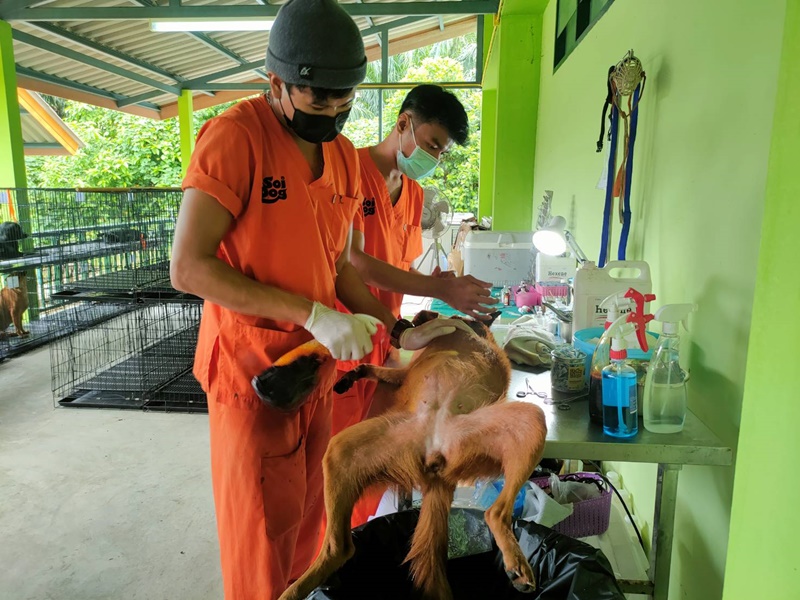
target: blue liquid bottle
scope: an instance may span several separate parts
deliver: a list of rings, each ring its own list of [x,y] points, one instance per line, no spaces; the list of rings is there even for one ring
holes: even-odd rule
[[[635,436],[638,432],[637,379],[637,373],[633,368],[625,364],[627,354],[624,334],[619,333],[612,339],[612,348],[610,352],[611,363],[602,370],[603,431],[607,435],[620,438],[629,438]]]

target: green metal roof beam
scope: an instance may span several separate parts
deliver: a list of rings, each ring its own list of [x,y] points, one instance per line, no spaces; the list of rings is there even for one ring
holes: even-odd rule
[[[264,91],[267,87],[268,83],[206,83],[188,82],[184,84],[185,89],[200,90],[231,91]],[[357,87],[361,90],[366,89],[409,89],[420,85],[420,82],[390,82],[386,83],[364,83]],[[441,82],[436,84],[446,88],[480,88],[481,84],[474,81],[460,82]]]
[[[207,35],[203,33],[195,32],[190,32],[189,34],[216,51],[241,65],[249,64],[245,59],[218,42]],[[267,80],[267,74],[261,69],[251,69],[259,76]]]
[[[134,96],[124,97],[116,100],[116,105],[120,109],[130,105],[140,104],[145,105],[145,101],[162,95],[163,93],[159,91],[151,91]],[[159,106],[158,110],[160,110]]]
[[[134,57],[75,33],[65,28],[48,23],[42,23],[36,22],[29,25],[98,52],[125,62],[163,77],[169,78],[176,82],[184,81],[185,79],[171,72],[140,59]]]
[[[70,59],[149,86],[176,95],[180,94],[180,88],[173,85],[166,84],[135,72],[129,70],[63,47],[18,30],[13,30],[13,36],[15,40]]]
[[[27,149],[62,149],[63,147],[60,143],[37,142],[25,142],[23,146]]]
[[[3,11],[12,10],[17,10],[27,8],[42,0],[4,0],[3,5]]]
[[[174,19],[213,18],[241,19],[276,16],[280,6],[254,4],[254,5],[157,6],[127,7],[67,7],[61,8],[48,5],[31,8],[19,8],[0,6],[0,18],[7,21],[63,21],[76,20],[83,21],[170,18]],[[452,1],[438,2],[397,2],[357,4],[343,4],[342,8],[353,17],[419,16],[426,15],[465,15],[497,13],[499,0],[468,0]]]
[[[124,96],[118,95],[105,90],[71,80],[59,77],[35,70],[16,64],[16,71],[18,75],[64,87],[70,89],[81,92],[88,93],[118,102],[126,100]],[[160,111],[161,107],[152,103],[144,102],[148,98],[143,98],[135,103],[142,107],[158,111]],[[151,92],[150,98],[163,94],[163,92]]]
[[[431,17],[429,16],[424,16],[420,17],[408,17],[394,20],[384,24],[375,26],[360,30],[362,37],[367,37],[373,35],[379,35],[392,29],[419,22]]]
[[[184,84],[199,83],[206,83],[254,70],[259,66],[264,64],[264,61],[253,61],[255,62],[245,63],[241,65],[213,73],[183,82]]]
[[[265,63],[262,61],[244,62],[239,66],[228,69],[190,80],[183,81],[184,84],[205,84],[216,80],[250,71],[256,71],[258,67]],[[368,36],[386,33],[393,28],[399,27],[414,23],[423,20],[428,17],[412,17],[400,19],[381,25],[361,30],[362,36]]]
[[[231,50],[204,33],[198,32],[185,32],[185,35],[196,39],[218,53],[232,60],[240,65],[244,65],[247,61]],[[158,5],[152,0],[132,0],[146,9],[159,9]],[[259,69],[253,71],[262,79],[267,79],[266,73]],[[141,8],[132,10],[143,10]]]
[[[61,86],[78,91],[89,93],[113,100],[117,100],[118,96],[105,90],[63,78],[52,75],[16,64],[16,71],[18,75]]]

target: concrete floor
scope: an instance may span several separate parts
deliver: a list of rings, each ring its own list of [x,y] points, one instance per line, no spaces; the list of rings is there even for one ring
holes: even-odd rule
[[[50,388],[49,354],[47,348],[0,363],[0,574],[0,597],[4,600],[220,599],[222,592],[209,466],[207,415],[64,408],[55,408]]]

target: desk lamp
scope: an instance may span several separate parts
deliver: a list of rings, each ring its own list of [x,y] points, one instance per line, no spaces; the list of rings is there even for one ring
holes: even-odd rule
[[[551,256],[558,256],[566,252],[567,246],[570,248],[575,258],[582,264],[586,262],[587,258],[576,242],[574,237],[569,230],[566,229],[566,220],[561,216],[554,216],[546,227],[541,228],[534,233],[532,239],[532,243],[539,252]]]

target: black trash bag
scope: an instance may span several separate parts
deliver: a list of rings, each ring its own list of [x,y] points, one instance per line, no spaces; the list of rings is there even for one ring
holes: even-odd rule
[[[501,555],[485,523],[483,510],[453,508],[451,514],[463,516],[466,529],[473,540],[490,536],[492,551],[448,560],[447,573],[455,600],[624,600],[624,596],[617,583],[608,560],[601,551],[581,541],[565,536],[539,524],[516,521],[514,530],[523,552],[531,565],[537,582],[536,591],[528,594],[517,591],[506,576]],[[397,600],[420,600],[421,596],[411,583],[408,564],[403,564],[419,514],[419,510],[408,510],[375,519],[353,531],[355,554],[340,570],[308,596],[307,600],[353,600],[366,599]]]

